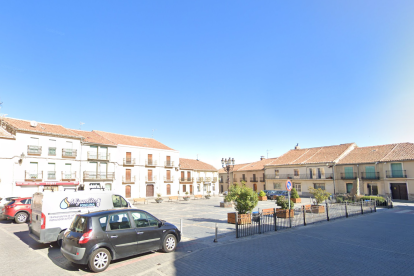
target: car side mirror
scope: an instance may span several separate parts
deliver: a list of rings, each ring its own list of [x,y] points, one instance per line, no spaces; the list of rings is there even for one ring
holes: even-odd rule
[[[158,225],[159,228],[163,226],[164,224],[164,222],[160,221],[159,220]]]

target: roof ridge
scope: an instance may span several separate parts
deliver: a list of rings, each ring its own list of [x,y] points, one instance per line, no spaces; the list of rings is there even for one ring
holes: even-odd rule
[[[390,144],[395,146],[382,158],[379,160],[382,161],[384,159],[394,151],[399,145],[399,143],[395,143],[397,144]]]
[[[130,135],[124,134],[122,134],[110,132],[98,130],[91,130],[95,132],[96,131],[102,132],[105,133],[119,135],[131,137],[135,138],[148,139],[152,139],[156,141],[158,141],[153,138],[143,137],[142,137]]]
[[[33,120],[29,120],[14,118],[10,117],[6,117],[3,119],[10,119],[22,121],[29,122],[29,123],[33,121],[34,121],[39,124],[51,125],[60,126],[66,129],[68,129],[62,125],[58,124],[54,124],[41,122]]]

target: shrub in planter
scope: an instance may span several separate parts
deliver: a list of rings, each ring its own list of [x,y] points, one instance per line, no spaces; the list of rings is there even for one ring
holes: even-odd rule
[[[309,192],[312,194],[316,201],[318,206],[321,202],[322,203],[332,195],[330,193],[326,191],[321,189],[321,188],[316,189],[312,188],[309,188]]]
[[[157,195],[157,199],[156,197],[155,200],[157,203],[162,203],[163,201],[162,197],[161,199],[161,195],[159,192]]]
[[[260,191],[258,198],[258,200],[262,201],[266,201],[267,200],[267,196],[265,192],[264,191]]]
[[[186,192],[185,191],[185,196],[183,196],[183,198],[185,201],[189,201],[190,200],[190,196],[187,195],[190,193]]]
[[[301,203],[301,199],[298,194],[297,190],[294,188],[292,188],[291,193],[291,200],[295,203]]]
[[[251,213],[253,209],[257,206],[258,202],[258,197],[257,193],[250,188],[245,186],[243,182],[242,184],[244,185],[235,185],[231,186],[228,194],[226,197],[226,201],[233,201],[235,206],[236,212],[237,210],[239,214],[246,214]]]
[[[207,195],[205,195],[206,200],[207,199],[210,199],[211,195],[211,191],[207,191]]]
[[[281,218],[285,218],[294,217],[294,212],[293,207],[294,209],[294,204],[292,200],[290,200],[290,210],[288,209],[289,207],[289,203],[287,199],[286,200],[284,196],[279,196],[277,199],[277,200],[276,204],[282,208],[278,209],[277,209],[276,213],[277,217]]]

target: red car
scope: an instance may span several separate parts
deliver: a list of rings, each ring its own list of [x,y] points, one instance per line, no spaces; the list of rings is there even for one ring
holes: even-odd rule
[[[31,197],[26,197],[28,198],[18,198],[13,200],[3,207],[3,214],[6,219],[14,219],[16,223],[23,223],[27,221],[30,217],[32,212],[31,207],[31,201],[32,201]]]

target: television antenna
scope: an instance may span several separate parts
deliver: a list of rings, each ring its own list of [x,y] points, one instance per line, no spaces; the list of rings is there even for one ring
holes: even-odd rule
[[[272,151],[270,150],[266,150],[267,154],[267,160],[269,157],[268,158],[269,151]]]
[[[154,131],[157,129],[152,129],[152,138],[154,138]]]
[[[80,126],[79,129],[81,130],[82,125],[86,124],[82,122],[80,122]]]

